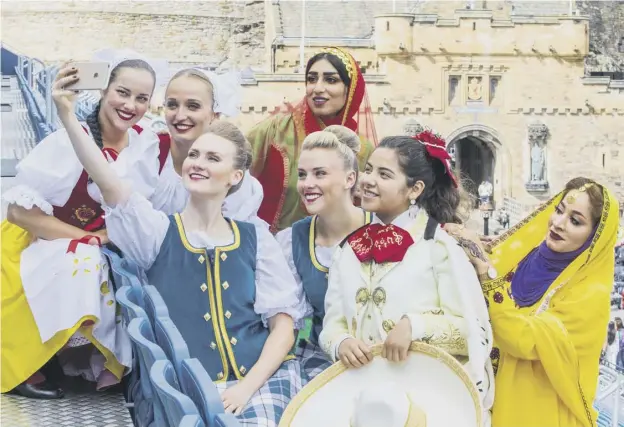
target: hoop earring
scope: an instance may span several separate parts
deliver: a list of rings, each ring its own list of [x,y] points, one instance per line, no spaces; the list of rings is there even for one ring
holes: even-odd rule
[[[415,219],[418,213],[419,209],[416,205],[416,201],[415,199],[411,199],[410,201],[410,205],[408,210],[408,214],[411,219]]]

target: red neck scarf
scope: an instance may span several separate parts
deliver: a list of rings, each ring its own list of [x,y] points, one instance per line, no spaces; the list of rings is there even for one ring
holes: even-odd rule
[[[363,263],[374,261],[379,264],[387,262],[401,262],[410,246],[414,244],[414,240],[407,231],[394,225],[370,224],[363,227],[351,235],[347,240],[359,261]]]

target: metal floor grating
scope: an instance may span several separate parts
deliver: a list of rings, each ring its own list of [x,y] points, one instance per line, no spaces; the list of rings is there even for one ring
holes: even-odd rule
[[[71,380],[72,384],[64,387],[66,394],[65,398],[57,400],[38,400],[3,394],[0,398],[0,424],[4,427],[133,427],[130,415],[124,404],[124,399],[122,394],[118,392],[97,392],[90,386],[78,380]]]

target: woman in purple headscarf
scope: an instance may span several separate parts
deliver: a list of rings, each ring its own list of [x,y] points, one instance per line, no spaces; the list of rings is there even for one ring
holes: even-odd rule
[[[493,427],[596,426],[596,414],[592,406],[597,387],[599,359],[605,341],[610,313],[610,295],[612,290],[615,259],[614,252],[619,220],[619,203],[607,188],[587,178],[576,178],[568,182],[564,190],[494,242],[488,258],[477,237],[455,225],[447,224],[446,228],[467,251],[479,274],[489,310],[494,336],[494,345],[491,355],[496,377],[492,423]]]

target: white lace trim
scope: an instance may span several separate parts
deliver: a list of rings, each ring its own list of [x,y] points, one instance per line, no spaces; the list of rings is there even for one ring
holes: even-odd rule
[[[49,215],[53,215],[53,206],[48,202],[35,190],[25,185],[17,185],[4,193],[3,198],[8,204],[15,204],[29,210],[36,206],[40,208],[44,212]]]

